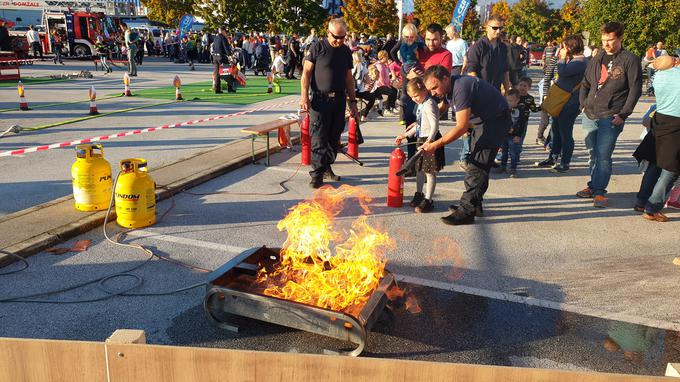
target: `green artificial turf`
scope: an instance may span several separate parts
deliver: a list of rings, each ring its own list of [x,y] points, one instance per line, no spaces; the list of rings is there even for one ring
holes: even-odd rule
[[[278,79],[281,89],[280,93],[267,94],[268,82],[264,76],[250,76],[247,78],[246,87],[236,87],[237,93],[228,93],[226,84],[223,80],[222,84],[223,94],[215,94],[212,90],[212,82],[208,81],[199,83],[183,84],[181,90],[183,99],[189,101],[211,102],[244,105],[277,98],[289,95],[300,95],[300,80],[294,80]],[[133,85],[132,91],[135,96],[154,99],[171,100],[175,98],[175,88],[171,86],[152,89],[135,90]]]
[[[45,83],[69,81],[71,79],[65,78],[59,78],[55,79],[47,77],[25,77],[21,79],[22,84],[27,85],[35,85]],[[0,87],[15,87],[19,84],[17,80],[2,80],[0,83]]]

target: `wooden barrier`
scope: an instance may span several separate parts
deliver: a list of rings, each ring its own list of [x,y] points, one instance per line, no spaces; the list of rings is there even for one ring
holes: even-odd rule
[[[80,381],[95,382],[103,381],[114,382],[142,381],[146,382],[253,381],[321,381],[328,382],[367,381],[374,382],[413,381],[434,382],[438,381],[461,382],[635,382],[678,381],[670,378],[508,367],[411,361],[371,358],[360,358],[220,349],[120,343],[123,337],[140,343],[144,337],[134,333],[127,335],[118,333],[104,343],[0,338],[0,381],[31,382],[35,381],[68,382]]]

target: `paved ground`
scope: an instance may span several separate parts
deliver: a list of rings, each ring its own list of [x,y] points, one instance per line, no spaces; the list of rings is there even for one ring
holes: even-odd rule
[[[582,133],[577,122],[575,163],[571,172],[556,176],[529,165],[545,156],[541,148],[527,143],[517,180],[494,174],[485,203],[487,215],[472,226],[451,228],[438,222],[449,204],[458,198],[463,188],[461,171],[450,163],[458,156],[459,141],[447,148],[447,166],[438,178],[435,213],[419,215],[408,209],[385,208],[387,161],[394,137],[401,128],[394,119],[381,118],[362,125],[367,143],[361,147],[362,168],[341,157],[334,168],[346,183],[364,188],[374,196],[371,222],[387,230],[395,239],[398,247],[388,255],[389,266],[419,300],[424,311],[416,316],[398,309],[394,333],[374,333],[369,340],[368,356],[407,358],[544,367],[574,368],[661,375],[664,362],[680,360],[672,350],[680,311],[675,295],[680,275],[671,261],[679,254],[677,236],[680,213],[670,211],[671,223],[648,223],[631,209],[640,178],[631,155],[638,141],[640,114],[650,102],[644,99],[622,134],[615,155],[614,176],[610,185],[611,208],[595,211],[589,202],[575,198],[574,193],[586,184],[586,163]],[[275,226],[290,207],[311,195],[305,168],[298,169],[299,155],[286,152],[275,155],[273,167],[247,166],[191,190],[195,193],[214,193],[200,196],[181,194],[158,205],[159,214],[169,211],[159,224],[128,234],[124,241],[146,245],[159,255],[172,257],[203,268],[214,269],[245,249],[265,245],[278,248],[286,238]],[[173,295],[149,297],[120,297],[84,304],[5,303],[0,313],[0,336],[104,340],[116,328],[146,329],[150,343],[160,343],[311,352],[342,346],[311,335],[259,323],[241,322],[244,332],[238,337],[209,327],[201,310],[203,290],[199,288]],[[0,278],[6,286],[0,299],[62,288],[122,271],[143,263],[145,255],[135,249],[119,247],[105,241],[99,229],[65,243],[65,247],[82,238],[94,241],[88,251],[57,256],[44,253],[30,258],[28,270]],[[135,292],[165,291],[205,281],[205,274],[156,260],[131,272],[144,279]],[[640,364],[624,361],[621,353],[609,354],[600,344],[607,335],[642,344]],[[67,293],[40,297],[64,301],[104,297],[94,284]],[[135,279],[123,276],[108,280],[107,286],[114,289],[132,285]],[[351,207],[338,220],[344,229],[361,212]],[[658,328],[654,330],[612,323],[609,318]],[[278,183],[291,176],[287,192],[272,195],[281,191]],[[415,186],[409,178],[404,195],[412,195]],[[441,253],[435,252],[442,242],[448,250]],[[528,136],[535,132],[535,118]],[[533,304],[559,309],[529,307]],[[181,146],[173,140],[170,147]],[[179,139],[163,135],[161,139]]]

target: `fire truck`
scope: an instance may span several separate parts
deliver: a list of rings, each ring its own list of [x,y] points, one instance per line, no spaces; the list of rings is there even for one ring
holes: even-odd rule
[[[117,32],[117,26],[113,19],[100,12],[68,11],[45,11],[43,15],[43,21],[46,33],[43,37],[41,34],[43,45],[47,51],[52,52],[50,36],[54,31],[62,37],[64,49],[63,53],[67,56],[78,57],[87,57],[95,54],[94,46],[98,36],[102,36],[106,40],[114,38]]]

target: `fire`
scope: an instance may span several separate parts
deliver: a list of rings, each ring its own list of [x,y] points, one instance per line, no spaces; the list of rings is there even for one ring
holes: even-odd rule
[[[369,204],[372,199],[365,191],[357,187],[343,185],[339,188],[324,187],[315,192],[311,200],[304,201],[293,207],[285,218],[278,223],[278,230],[287,230],[288,236],[281,251],[281,261],[273,272],[267,273],[264,269],[260,271],[257,282],[265,287],[264,293],[270,296],[349,313],[359,311],[370,295],[377,287],[383,275],[386,262],[384,253],[395,245],[387,233],[371,226],[368,222]],[[344,233],[335,226],[335,219],[343,209],[346,201],[350,197],[357,200],[364,213],[353,221],[348,232]]]

